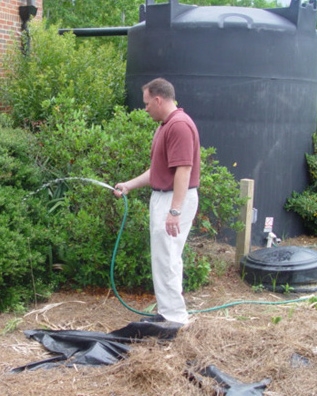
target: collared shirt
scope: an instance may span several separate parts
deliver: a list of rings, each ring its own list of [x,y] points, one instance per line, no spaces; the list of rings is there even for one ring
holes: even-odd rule
[[[185,113],[183,109],[179,108],[170,114],[168,118],[157,129],[154,136],[152,144],[151,155],[150,184],[153,189],[162,190],[172,190],[176,168],[180,166],[191,166],[192,168],[189,187],[198,187],[200,175],[200,144],[198,131],[196,126],[192,119]]]

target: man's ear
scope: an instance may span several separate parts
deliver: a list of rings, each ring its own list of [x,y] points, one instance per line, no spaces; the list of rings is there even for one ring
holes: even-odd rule
[[[156,95],[155,100],[158,105],[161,105],[162,103],[162,99],[163,101],[162,97],[158,96],[157,97]]]

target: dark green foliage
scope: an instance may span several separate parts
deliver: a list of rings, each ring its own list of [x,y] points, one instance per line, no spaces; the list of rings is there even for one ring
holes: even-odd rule
[[[313,235],[317,235],[317,193],[316,189],[309,187],[301,193],[293,192],[290,198],[288,198],[285,208],[289,211],[292,211],[298,214],[303,220],[304,224],[307,228]]]
[[[14,186],[20,188],[25,188],[36,185],[36,184],[40,175],[39,169],[35,174],[34,169],[34,165],[30,160],[29,152],[26,150],[27,146],[27,136],[21,131],[4,130],[1,134],[0,157],[0,161],[1,177],[0,175],[1,186]],[[34,146],[34,142],[30,141],[30,151],[32,148],[32,143]]]
[[[194,251],[192,247],[188,244],[186,244],[183,254],[184,269],[184,273],[183,282],[184,291],[194,291],[198,289],[202,286],[208,284],[209,280],[209,276],[211,269],[208,259],[204,256]]]
[[[82,177],[103,181],[113,186],[118,182],[134,177],[145,170],[149,165],[150,146],[155,125],[144,111],[136,111],[128,113],[121,107],[115,107],[114,117],[102,126],[87,126],[83,112],[70,109],[65,99],[64,103],[58,103],[58,113],[53,109],[51,119],[38,135],[42,146],[42,161],[46,167],[46,181],[54,178],[59,170],[58,177]],[[51,223],[55,233],[63,236],[63,245],[53,247],[54,260],[63,263],[63,273],[66,278],[81,286],[90,285],[109,286],[109,271],[113,249],[123,214],[123,200],[117,200],[111,191],[89,183],[74,181],[66,181],[67,185],[65,198],[52,214]],[[129,219],[122,237],[116,260],[116,284],[131,287],[140,285],[150,287],[148,215],[148,202],[150,190],[129,193]],[[60,186],[58,185],[50,190],[54,192]]]
[[[291,196],[287,201],[285,207],[288,211],[292,211],[298,214],[303,220],[304,224],[307,228],[313,235],[317,235],[317,135],[316,131],[313,135],[313,154],[306,154],[306,158],[310,180],[310,185],[301,193],[299,193],[294,191]]]
[[[317,153],[313,153],[315,154],[306,154],[305,156],[307,163],[310,181],[311,185],[314,187],[316,186],[317,178]]]
[[[46,222],[46,209],[40,201],[33,197],[26,199],[27,194],[38,186],[41,180],[41,173],[39,167],[35,164],[36,141],[33,137],[21,130],[15,130],[2,128],[0,136],[0,156],[1,160],[0,175],[0,312],[8,306],[14,306],[39,299],[44,290],[46,285],[52,281],[50,269],[46,264],[51,237]]]
[[[230,173],[227,168],[219,165],[219,161],[215,161],[214,156],[217,150],[213,147],[201,149],[201,182],[199,192],[200,202],[195,224],[200,233],[206,233],[212,236],[216,236],[222,229],[229,228],[236,231],[241,231],[244,226],[237,218],[239,215],[241,206],[246,202],[239,197],[239,184],[234,178],[233,174]]]

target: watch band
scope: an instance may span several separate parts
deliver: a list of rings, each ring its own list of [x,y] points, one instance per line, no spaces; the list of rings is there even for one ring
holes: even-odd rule
[[[176,209],[170,209],[169,212],[172,216],[177,216],[181,215],[181,211],[180,211]]]

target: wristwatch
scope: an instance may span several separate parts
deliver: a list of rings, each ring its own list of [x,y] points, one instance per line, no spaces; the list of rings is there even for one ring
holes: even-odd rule
[[[181,211],[180,211],[176,209],[170,209],[169,212],[172,216],[177,216],[181,215]]]

